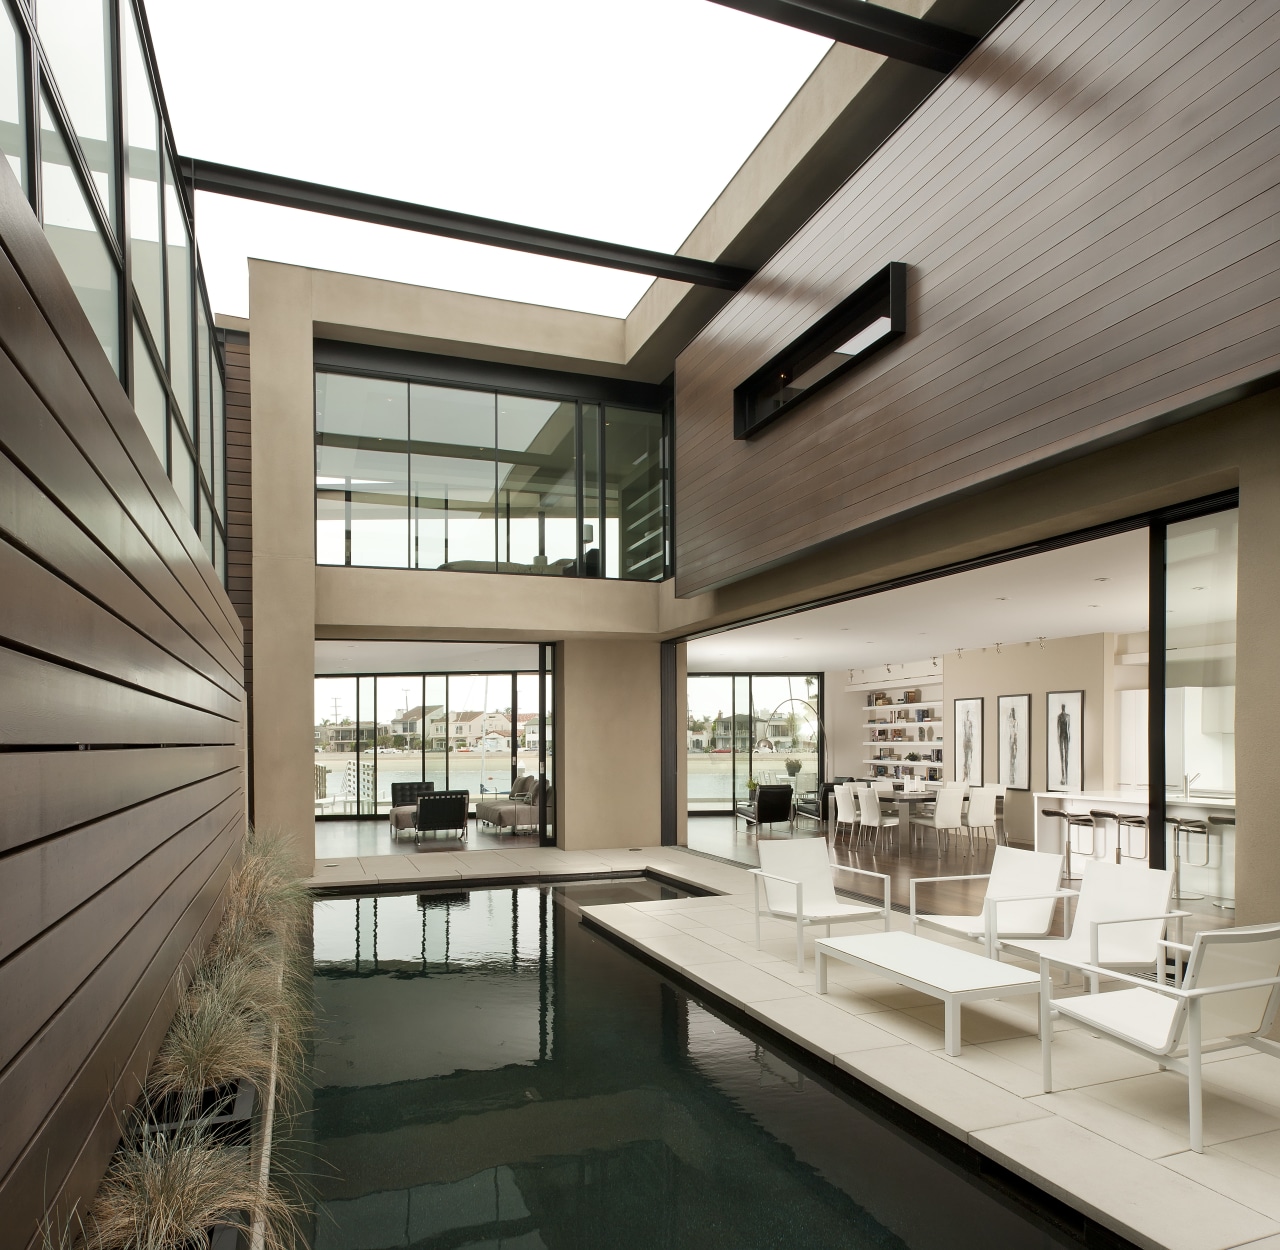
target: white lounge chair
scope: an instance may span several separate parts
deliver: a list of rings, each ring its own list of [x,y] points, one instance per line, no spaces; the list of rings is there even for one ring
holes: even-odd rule
[[[759,842],[758,847],[762,868],[751,870],[754,876],[756,944],[759,949],[761,939],[760,918],[763,914],[796,922],[797,968],[804,969],[804,927],[818,924],[826,925],[829,937],[831,924],[882,918],[887,931],[890,925],[890,878],[885,874],[830,864],[826,838],[806,838],[781,842]],[[883,882],[883,906],[843,901],[836,897],[832,874],[833,867]],[[760,885],[764,881],[765,905],[761,908]]]
[[[1180,941],[1182,919],[1191,913],[1169,910],[1175,876],[1170,870],[1154,870],[1138,864],[1116,864],[1091,858],[1084,863],[1074,920],[1068,936],[1061,938],[996,938],[996,958],[1003,951],[1039,958],[1100,966],[1128,971],[1153,971],[1164,957],[1162,944],[1169,920],[1177,920],[1177,936]],[[1091,986],[1096,990],[1096,977],[1091,977]]]
[[[1272,1028],[1280,1003],[1280,923],[1245,928],[1200,932],[1191,947],[1162,942],[1187,954],[1186,970],[1180,985],[1152,983],[1090,965],[1042,957],[1041,1034],[1044,1091],[1052,1093],[1052,1016],[1062,1014],[1080,1022],[1089,1030],[1188,1077],[1190,1149],[1203,1153],[1201,1069],[1203,1054],[1244,1044],[1280,1058],[1280,1045],[1261,1036]],[[1051,968],[1056,964],[1095,977],[1103,973],[1136,987],[1053,1002]]]
[[[1073,898],[1076,892],[1060,888],[1063,855],[1014,849],[1004,845],[996,845],[990,873],[912,879],[910,883],[910,914],[913,934],[920,925],[984,943],[986,956],[995,958],[998,939],[1045,937],[1050,932],[1056,900]],[[981,911],[975,915],[920,915],[917,908],[917,884],[986,879],[987,885]],[[1064,932],[1069,929],[1069,916],[1064,918]]]

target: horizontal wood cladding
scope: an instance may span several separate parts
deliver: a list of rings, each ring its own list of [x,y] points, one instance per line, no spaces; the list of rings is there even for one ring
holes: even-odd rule
[[[223,334],[226,370],[226,460],[228,477],[227,498],[227,590],[243,629],[244,683],[245,696],[249,803],[252,812],[253,780],[253,717],[252,712],[253,668],[252,591],[251,424],[249,335],[226,330]]]
[[[1280,196],[1280,14],[1273,0],[1026,0],[726,306],[678,360],[676,374],[677,593],[690,595],[770,567],[845,534],[1246,393],[1280,371]],[[733,440],[733,389],[886,262],[908,263],[908,334],[747,442]]]
[[[171,1013],[182,969],[216,926],[228,876],[245,829],[243,639],[241,622],[6,164],[0,176],[0,610],[0,921],[0,1249],[28,1246],[47,1203],[87,1205],[118,1136],[118,1115],[133,1099]]]

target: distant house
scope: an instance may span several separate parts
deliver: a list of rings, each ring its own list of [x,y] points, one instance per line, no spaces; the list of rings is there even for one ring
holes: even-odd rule
[[[506,738],[508,747],[512,724],[506,713],[496,712],[483,713],[478,711],[449,711],[447,725],[443,708],[438,708],[428,714],[426,721],[426,735],[430,748],[434,750],[443,750],[447,745],[453,749],[475,749],[484,737],[493,734]]]
[[[366,749],[375,746],[378,738],[386,736],[390,731],[390,724],[383,722],[376,725],[366,723],[360,726],[353,722],[346,722],[336,725],[315,725],[315,745],[317,750],[354,752],[358,740]]]
[[[441,705],[419,705],[400,714],[398,718],[392,720],[390,724],[390,733],[398,735],[413,736],[422,735],[424,721],[429,721],[434,714],[442,710]]]

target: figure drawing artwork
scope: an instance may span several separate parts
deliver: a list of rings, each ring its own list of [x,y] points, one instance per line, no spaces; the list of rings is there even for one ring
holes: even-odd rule
[[[974,786],[983,786],[983,747],[984,737],[983,718],[984,698],[955,699],[954,709],[955,780]]]
[[[1049,692],[1046,697],[1047,789],[1051,791],[1080,792],[1083,788],[1083,690],[1059,692]]]
[[[1010,789],[1030,790],[1030,775],[1029,771],[1031,728],[1031,694],[1001,695],[998,700],[998,723],[997,734],[999,754],[998,765],[998,783]]]

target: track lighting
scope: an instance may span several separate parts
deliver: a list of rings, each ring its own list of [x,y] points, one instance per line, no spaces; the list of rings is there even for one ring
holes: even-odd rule
[[[998,655],[1002,654],[1001,648],[1002,646],[1001,642],[996,642],[995,646],[996,654]]]

